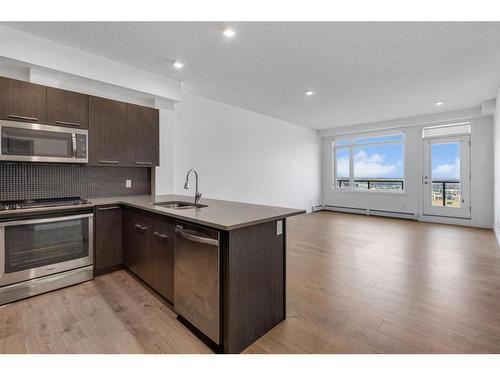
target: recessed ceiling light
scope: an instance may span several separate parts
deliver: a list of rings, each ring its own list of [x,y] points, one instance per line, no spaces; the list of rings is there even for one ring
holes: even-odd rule
[[[230,27],[227,27],[223,29],[223,33],[225,37],[230,38],[234,37],[236,34],[235,30],[234,29]]]
[[[174,61],[172,64],[175,69],[182,69],[184,67],[184,63],[183,63],[179,61]]]
[[[306,90],[305,93],[306,96],[312,96],[314,95],[314,91],[310,90]]]
[[[441,101],[440,101],[436,101],[435,104],[435,106],[441,106],[445,103]]]

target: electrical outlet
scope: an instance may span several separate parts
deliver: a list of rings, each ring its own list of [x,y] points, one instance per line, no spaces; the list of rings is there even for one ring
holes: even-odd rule
[[[132,181],[129,179],[127,179],[126,182],[126,188],[131,188],[132,185]]]

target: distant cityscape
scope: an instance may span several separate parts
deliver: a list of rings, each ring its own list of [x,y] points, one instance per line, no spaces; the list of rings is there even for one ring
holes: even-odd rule
[[[461,205],[460,182],[457,180],[448,180],[444,181],[434,180],[432,182],[432,206],[460,207]]]
[[[432,205],[434,206],[457,207],[461,207],[460,181],[456,180],[432,180]],[[400,179],[353,179],[354,189],[365,190],[404,190],[404,181]],[[350,189],[350,179],[337,179],[337,185],[339,189]]]
[[[401,179],[356,179],[353,181],[355,189],[366,190],[404,190],[404,181]],[[346,189],[350,187],[350,179],[337,179],[337,182],[339,189]]]

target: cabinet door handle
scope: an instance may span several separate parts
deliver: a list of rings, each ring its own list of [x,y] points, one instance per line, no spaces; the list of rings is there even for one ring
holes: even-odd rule
[[[139,230],[142,231],[146,231],[144,230],[149,229],[145,226],[143,226],[139,224],[135,224],[134,227]]]
[[[19,115],[9,114],[7,117],[9,118],[25,120],[30,121],[39,121],[39,119],[34,117],[23,116]]]
[[[164,234],[158,233],[160,232],[155,231],[153,234],[157,237],[161,239],[165,239],[169,238],[169,236]]]
[[[98,207],[97,209],[98,211],[102,211],[113,210],[121,208],[118,206],[112,206],[110,207]]]
[[[140,165],[153,165],[153,163],[152,162],[140,161],[136,161],[135,164]]]
[[[82,125],[79,123],[63,121],[56,120],[55,123],[61,125],[67,125],[80,127]]]
[[[117,164],[120,162],[116,160],[100,160],[99,163],[106,164]]]

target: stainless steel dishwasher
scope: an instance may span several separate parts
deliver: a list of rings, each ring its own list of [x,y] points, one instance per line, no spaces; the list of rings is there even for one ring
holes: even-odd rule
[[[174,289],[174,308],[176,312],[217,344],[220,344],[220,314],[219,259],[220,255],[219,244],[219,232],[202,227],[191,225],[183,224],[176,226]]]

